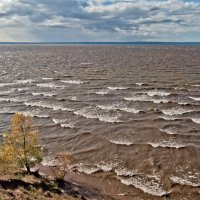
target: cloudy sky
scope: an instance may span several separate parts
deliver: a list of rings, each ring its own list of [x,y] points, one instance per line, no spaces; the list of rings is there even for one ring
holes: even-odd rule
[[[79,42],[90,41],[151,41],[200,41],[200,0],[0,0],[0,42],[7,42],[70,42],[75,41]]]

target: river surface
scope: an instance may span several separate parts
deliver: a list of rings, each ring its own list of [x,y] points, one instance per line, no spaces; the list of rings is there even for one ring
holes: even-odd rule
[[[0,132],[9,129],[11,116],[16,112],[33,116],[35,124],[39,130],[41,144],[44,148],[45,159],[42,164],[53,165],[53,156],[58,152],[64,150],[70,150],[74,158],[71,168],[80,174],[91,184],[117,199],[130,200],[161,200],[165,199],[182,200],[200,200],[200,46],[108,46],[66,45],[0,45]]]

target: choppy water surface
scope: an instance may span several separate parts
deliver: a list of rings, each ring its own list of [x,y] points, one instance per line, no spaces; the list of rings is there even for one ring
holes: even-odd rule
[[[75,160],[72,166],[73,170],[79,171],[87,181],[117,199],[173,199],[195,200],[200,199],[200,57],[200,47],[155,47],[85,46],[6,46],[0,45],[0,127],[1,131],[9,128],[10,119],[13,113],[18,112],[34,116],[34,120],[40,131],[41,143],[46,149],[46,157],[45,161],[51,164],[51,156],[63,149],[68,149],[73,152]]]

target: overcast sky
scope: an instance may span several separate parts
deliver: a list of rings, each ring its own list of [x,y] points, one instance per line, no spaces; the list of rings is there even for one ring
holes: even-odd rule
[[[75,41],[79,42],[88,41],[139,41],[200,41],[200,0],[0,0],[0,42],[70,42]]]

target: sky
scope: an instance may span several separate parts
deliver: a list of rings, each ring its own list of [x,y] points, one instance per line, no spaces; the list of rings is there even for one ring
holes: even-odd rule
[[[200,42],[200,0],[0,0],[0,42],[117,42],[140,41],[183,42]]]

